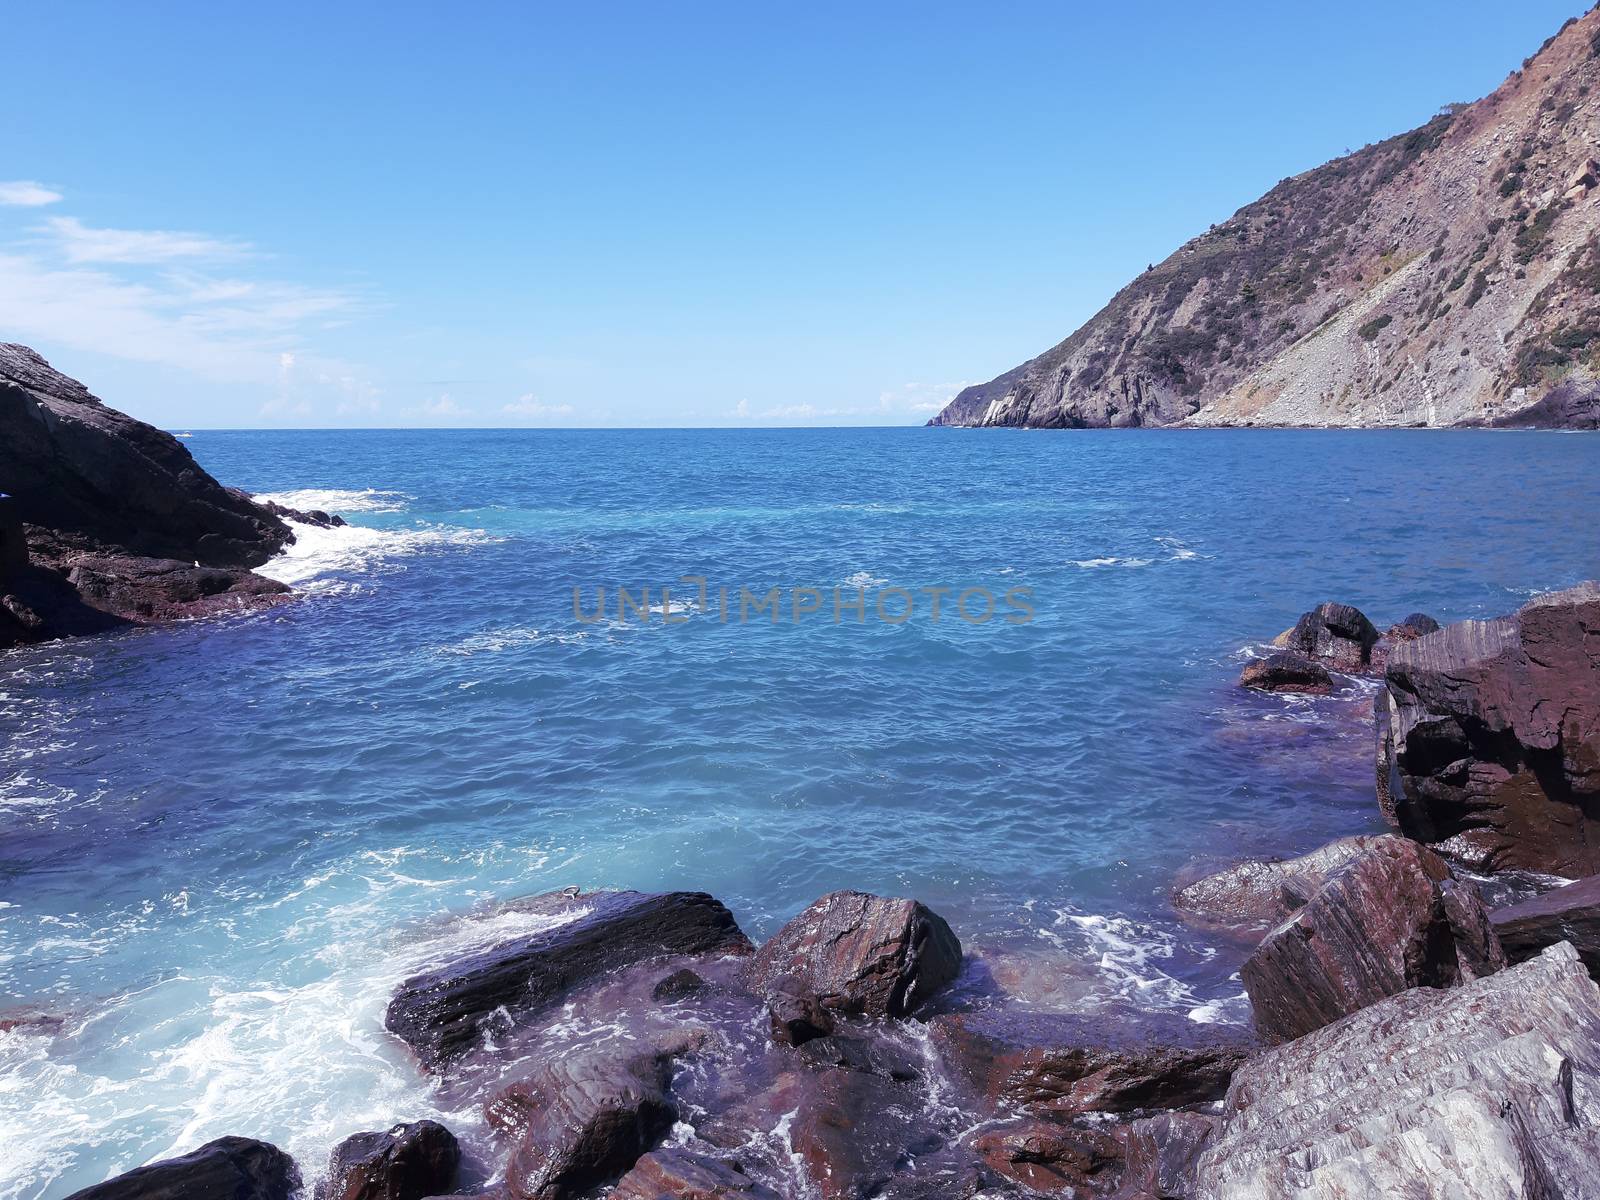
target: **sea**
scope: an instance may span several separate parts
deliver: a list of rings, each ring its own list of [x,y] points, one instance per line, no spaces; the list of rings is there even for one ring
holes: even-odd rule
[[[1373,790],[1371,680],[1347,678],[1330,698],[1270,697],[1237,689],[1240,668],[1303,611],[1326,599],[1356,604],[1381,627],[1419,610],[1444,622],[1507,613],[1537,594],[1600,575],[1600,437],[1535,431],[976,431],[907,428],[844,430],[548,431],[195,431],[186,445],[217,478],[296,507],[340,514],[345,527],[299,527],[295,546],[264,568],[299,594],[271,610],[0,653],[0,1011],[56,1017],[54,1032],[0,1034],[0,1198],[51,1198],[229,1133],[277,1142],[313,1176],[346,1134],[432,1115],[482,1151],[481,1118],[437,1090],[381,1025],[395,983],[421,966],[528,929],[530,917],[498,902],[559,887],[707,890],[758,939],[834,888],[917,897],[948,919],[984,980],[1022,1006],[1074,1011],[1121,1004],[1225,1025],[1250,1019],[1236,970],[1248,948],[1184,927],[1169,902],[1177,883],[1246,856],[1298,854],[1337,836],[1383,829]]]

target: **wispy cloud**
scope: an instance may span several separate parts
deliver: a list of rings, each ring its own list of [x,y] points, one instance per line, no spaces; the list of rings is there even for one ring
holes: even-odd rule
[[[229,260],[249,256],[253,250],[248,244],[187,232],[86,227],[77,217],[50,217],[40,229],[55,239],[58,248],[68,262],[76,264],[160,264],[183,260]]]
[[[968,381],[953,383],[928,384],[916,382],[906,383],[900,389],[881,392],[879,400],[879,409],[884,412],[935,413],[942,410],[959,392],[969,386]]]
[[[570,404],[549,405],[542,402],[531,392],[520,397],[516,401],[506,404],[502,408],[503,414],[531,418],[569,417],[574,414],[574,407]]]
[[[34,181],[28,180],[0,181],[0,205],[22,207],[38,207],[61,201],[63,194]]]

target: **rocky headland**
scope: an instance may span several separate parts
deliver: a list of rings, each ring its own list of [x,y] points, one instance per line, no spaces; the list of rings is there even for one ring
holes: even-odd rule
[[[1288,179],[1144,271],[1076,332],[1035,358],[956,396],[929,424],[1047,428],[1159,426],[1488,426],[1597,428],[1600,414],[1600,13],[1593,11],[1566,24],[1488,96],[1471,104],[1450,104],[1427,124]]]
[[[705,893],[553,892],[493,907],[537,919],[537,931],[436,963],[396,987],[383,1022],[452,1112],[475,1107],[494,1134],[488,1152],[467,1153],[445,1126],[427,1120],[350,1133],[325,1162],[295,1164],[269,1144],[230,1137],[79,1192],[76,1200],[239,1199],[407,1200],[449,1195],[495,1200],[870,1200],[1022,1200],[1374,1200],[1402,1195],[1457,1200],[1590,1200],[1600,1193],[1600,890],[1589,826],[1600,774],[1600,586],[1589,584],[1538,598],[1509,618],[1444,626],[1414,613],[1382,631],[1351,605],[1321,604],[1277,638],[1272,652],[1320,668],[1335,689],[1360,676],[1376,682],[1378,780],[1372,804],[1395,832],[1347,837],[1296,859],[1242,862],[1176,890],[1172,904],[1183,920],[1250,946],[1239,975],[1253,1011],[1253,1029],[1129,1009],[1043,1010],[984,986],[952,926],[917,900],[843,891],[821,897],[758,947],[719,901]],[[1290,679],[1246,674],[1244,686],[1302,691],[1303,670]]]
[[[210,477],[178,439],[111,408],[26,346],[0,343],[0,648],[145,624],[250,610],[282,601],[290,589],[254,571],[295,540],[290,521],[329,525],[339,518],[264,505]]]

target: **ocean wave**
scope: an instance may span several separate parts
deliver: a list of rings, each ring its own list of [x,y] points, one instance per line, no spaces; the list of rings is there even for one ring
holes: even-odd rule
[[[1085,569],[1095,569],[1113,566],[1120,566],[1132,568],[1148,567],[1154,560],[1148,558],[1136,557],[1125,558],[1109,556],[1079,560],[1070,560],[1070,565]]]
[[[341,514],[360,513],[394,513],[404,511],[413,497],[403,492],[372,489],[354,490],[315,488],[307,488],[275,492],[259,493],[254,496],[257,501],[274,503],[303,511],[315,510]]]
[[[858,571],[844,579],[840,586],[848,588],[872,588],[882,586],[888,582],[887,578],[877,577],[866,570]]]
[[[447,526],[426,526],[404,529],[380,529],[352,524],[327,528],[291,521],[297,539],[279,555],[257,569],[257,573],[297,588],[324,591],[348,580],[337,578],[366,571],[383,562],[445,547],[466,547],[493,544],[506,540],[482,530]]]
[[[476,655],[497,653],[520,646],[549,642],[560,644],[574,644],[587,638],[589,630],[549,632],[529,627],[509,627],[484,631],[437,648],[436,653],[451,657],[471,657]]]

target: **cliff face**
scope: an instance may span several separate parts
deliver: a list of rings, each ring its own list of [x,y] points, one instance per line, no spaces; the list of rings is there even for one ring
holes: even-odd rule
[[[1519,425],[1600,428],[1600,15],[1600,8],[1570,22],[1489,97],[1438,116],[1426,125],[1289,179],[1142,274],[1066,341],[991,381],[962,391],[930,425],[1049,427],[1193,425],[1377,426]]]
[[[255,606],[279,598],[288,589],[252,572],[294,539],[289,525],[241,492],[223,487],[197,464],[179,440],[104,405],[80,383],[57,372],[39,354],[21,345],[0,346],[0,502],[0,624],[0,648],[21,642]]]

